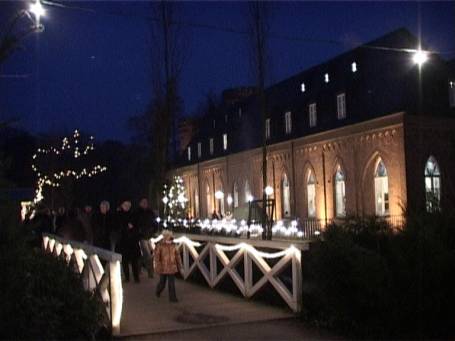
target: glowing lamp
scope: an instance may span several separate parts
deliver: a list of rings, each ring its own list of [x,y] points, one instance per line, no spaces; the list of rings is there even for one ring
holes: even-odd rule
[[[228,195],[227,200],[228,205],[231,205],[233,201],[233,199],[231,195]]]
[[[36,0],[35,2],[30,5],[29,10],[35,17],[35,18],[38,24],[40,20],[40,17],[45,15],[45,11],[40,1],[41,0]]]
[[[419,49],[419,50],[416,51],[413,56],[413,62],[418,65],[420,66],[424,64],[428,59],[428,53]]]
[[[265,193],[268,197],[269,196],[273,194],[273,188],[270,186],[266,186],[265,189]]]
[[[216,199],[223,199],[224,195],[225,194],[221,191],[216,191],[215,196]]]

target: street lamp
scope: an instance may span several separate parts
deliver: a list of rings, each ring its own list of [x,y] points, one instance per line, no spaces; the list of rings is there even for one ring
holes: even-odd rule
[[[44,8],[41,3],[40,0],[36,0],[35,2],[30,5],[29,10],[35,17],[36,22],[36,26],[39,26],[40,22],[40,17],[45,15],[45,11]]]
[[[420,49],[419,49],[414,52],[412,60],[416,64],[420,67],[428,60],[428,54],[427,52]]]
[[[264,190],[266,195],[269,196],[273,194],[273,188],[270,186],[266,186]]]

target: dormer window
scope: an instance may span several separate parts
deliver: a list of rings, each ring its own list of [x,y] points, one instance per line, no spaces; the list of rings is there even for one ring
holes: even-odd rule
[[[325,83],[329,83],[329,74],[327,73],[325,73],[324,78]]]
[[[285,132],[286,134],[290,134],[292,130],[292,121],[291,112],[286,112],[285,115]]]
[[[455,106],[455,81],[451,80],[453,81],[449,81],[449,103],[451,108],[454,108]]]
[[[357,66],[356,62],[352,62],[351,66],[351,70],[353,73],[357,72]]]
[[[341,120],[346,118],[346,106],[345,93],[342,93],[337,95],[337,116],[338,120]]]
[[[241,118],[242,116],[242,109],[240,106],[238,109],[238,117]]]
[[[271,119],[269,118],[267,118],[265,122],[265,137],[266,139],[270,139],[270,125]]]
[[[301,91],[302,93],[306,91],[305,85],[306,84],[302,82],[301,85]]]
[[[217,127],[216,126],[216,121],[217,120],[213,119],[213,128]]]
[[[188,145],[187,152],[188,161],[191,161],[191,147],[189,146]]]
[[[214,151],[214,140],[215,139],[211,138],[209,140],[209,149],[210,155],[213,155]]]
[[[202,146],[201,142],[198,142],[198,158],[201,158],[202,154]]]

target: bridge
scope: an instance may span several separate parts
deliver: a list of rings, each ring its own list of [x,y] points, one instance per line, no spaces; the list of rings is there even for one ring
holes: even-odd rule
[[[84,288],[97,293],[105,304],[113,336],[126,337],[185,331],[201,328],[227,326],[247,323],[259,323],[272,320],[277,321],[291,318],[301,310],[302,277],[301,262],[302,251],[308,249],[308,242],[288,241],[267,241],[256,239],[246,239],[185,234],[176,235],[175,242],[182,255],[183,267],[181,271],[181,280],[176,281],[177,293],[180,302],[174,305],[167,300],[167,294],[158,299],[154,294],[157,279],[141,278],[141,283],[122,283],[121,270],[121,255],[85,244],[68,240],[47,233],[43,237],[43,247],[45,251],[65,259],[69,265],[82,275]],[[275,298],[274,304],[251,300],[265,290],[272,291]],[[149,239],[150,246],[154,247],[161,237]],[[227,287],[231,293],[216,290],[220,287]],[[277,297],[280,302],[276,304]]]

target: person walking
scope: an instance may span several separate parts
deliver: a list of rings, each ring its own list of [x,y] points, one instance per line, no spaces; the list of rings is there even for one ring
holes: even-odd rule
[[[139,242],[140,236],[138,228],[133,223],[133,216],[131,212],[131,202],[127,200],[121,204],[121,208],[117,215],[118,224],[120,232],[120,240],[118,244],[118,250],[122,255],[122,265],[126,283],[129,282],[130,276],[129,266],[131,265],[134,279],[136,283],[140,282],[139,272],[140,272],[139,264],[140,252]]]
[[[156,289],[156,296],[159,298],[166,285],[166,281],[168,283],[169,299],[172,302],[178,302],[176,295],[175,284],[175,275],[182,267],[182,262],[178,251],[173,241],[173,236],[171,231],[165,230],[163,233],[163,240],[159,242],[154,252],[155,266],[155,270],[160,275],[160,279]]]
[[[135,211],[134,223],[137,227],[139,231],[140,237],[140,246],[142,254],[141,262],[144,267],[147,271],[149,278],[153,278],[153,257],[152,250],[150,244],[150,238],[154,237],[156,230],[156,223],[155,216],[152,210],[150,209],[148,199],[142,198],[139,203],[139,206],[136,212]]]
[[[104,199],[99,206],[99,210],[93,215],[91,223],[92,228],[93,240],[93,245],[97,247],[109,250],[113,250],[111,246],[111,235],[114,229],[114,220],[112,215],[110,212],[110,203]]]

